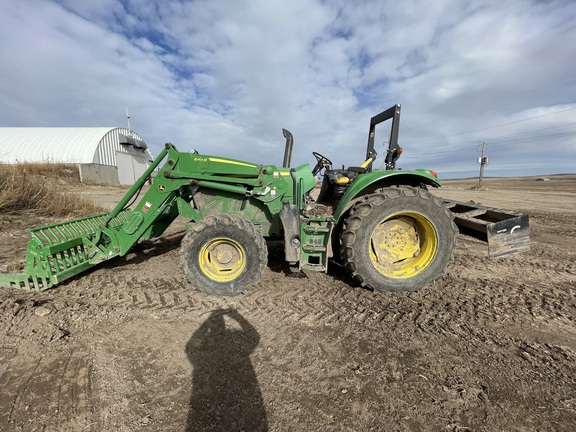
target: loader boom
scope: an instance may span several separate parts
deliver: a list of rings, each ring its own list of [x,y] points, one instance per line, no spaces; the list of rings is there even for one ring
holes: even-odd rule
[[[303,197],[317,184],[307,165],[291,169],[266,166],[230,159],[192,153],[179,152],[172,144],[168,143],[152,164],[130,189],[110,213],[38,228],[31,230],[32,240],[28,243],[26,265],[24,273],[12,274],[0,273],[0,286],[35,291],[43,291],[102,262],[118,256],[124,256],[139,241],[160,236],[179,214],[192,222],[197,222],[212,214],[225,211],[230,214],[236,214],[256,224],[265,235],[282,234],[281,210],[286,205],[292,205],[298,213],[308,205]],[[160,168],[151,185],[132,211],[128,206],[135,201],[152,173],[165,161],[164,165]]]

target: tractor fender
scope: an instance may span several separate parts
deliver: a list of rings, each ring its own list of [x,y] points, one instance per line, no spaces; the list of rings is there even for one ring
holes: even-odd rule
[[[334,213],[334,218],[338,221],[342,215],[346,213],[362,196],[372,193],[378,189],[385,187],[396,186],[412,186],[417,187],[423,185],[435,187],[440,187],[440,183],[430,170],[420,169],[414,170],[391,170],[387,171],[381,170],[377,170],[367,173],[360,174],[353,182],[338,204]]]

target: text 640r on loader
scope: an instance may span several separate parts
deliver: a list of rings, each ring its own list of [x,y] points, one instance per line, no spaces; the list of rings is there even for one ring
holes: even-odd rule
[[[190,221],[181,245],[181,265],[188,282],[196,289],[216,295],[234,295],[246,291],[258,282],[267,263],[268,252],[265,239],[284,239],[285,260],[303,270],[327,271],[329,258],[334,254],[360,285],[379,291],[418,290],[442,274],[451,260],[458,228],[488,241],[491,256],[502,256],[526,249],[529,245],[529,232],[527,215],[462,203],[444,201],[431,194],[426,188],[441,186],[434,172],[429,170],[398,170],[395,165],[403,149],[397,145],[400,106],[396,105],[371,118],[365,163],[345,169],[333,169],[331,160],[314,151],[317,163],[312,170],[307,164],[291,169],[292,135],[285,129],[286,147],[283,166],[264,165],[192,152],[180,152],[171,144],[167,144],[155,161],[110,213],[32,229],[24,273],[0,275],[0,286],[37,291],[45,290],[106,260],[127,254],[137,242],[161,235],[178,215]],[[391,129],[384,169],[373,169],[376,125],[391,119]],[[140,191],[157,168],[153,182],[138,204],[131,209],[128,203],[137,199]],[[309,194],[316,186],[316,177],[323,169],[325,175],[316,203]]]

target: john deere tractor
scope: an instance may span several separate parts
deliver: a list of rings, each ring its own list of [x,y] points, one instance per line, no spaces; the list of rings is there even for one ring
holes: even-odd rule
[[[45,290],[102,262],[126,254],[140,241],[160,236],[178,216],[187,219],[187,232],[181,243],[181,266],[187,281],[197,290],[216,295],[234,295],[247,291],[258,282],[267,264],[267,239],[283,239],[285,260],[302,271],[328,271],[330,259],[339,260],[359,285],[378,291],[415,291],[434,281],[450,263],[459,227],[488,241],[493,256],[501,256],[527,249],[529,241],[528,216],[439,199],[426,189],[440,187],[436,174],[429,170],[396,170],[396,162],[403,150],[398,145],[400,105],[396,105],[371,118],[366,156],[362,164],[336,170],[327,156],[314,152],[316,164],[311,170],[308,164],[290,168],[293,141],[291,133],[283,129],[286,142],[283,166],[263,165],[195,152],[180,152],[169,142],[153,163],[110,213],[32,229],[24,272],[16,274],[0,274],[0,286],[36,291]],[[389,144],[384,160],[385,169],[373,169],[377,155],[374,148],[376,125],[391,119]],[[154,173],[153,181],[138,203],[131,206]],[[324,174],[318,197],[313,199],[318,176]]]

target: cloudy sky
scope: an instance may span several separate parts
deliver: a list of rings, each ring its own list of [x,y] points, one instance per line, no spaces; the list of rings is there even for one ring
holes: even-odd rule
[[[478,176],[478,144],[486,142],[489,162],[484,174],[513,176],[576,172],[576,3],[572,0],[433,0],[249,0],[0,0],[0,126],[127,126],[125,107],[129,107],[131,128],[141,135],[157,155],[164,142],[171,141],[181,150],[198,149],[201,153],[281,165],[284,148],[283,127],[295,135],[293,165],[315,162],[310,151],[322,152],[337,165],[358,165],[364,158],[370,117],[397,103],[403,105],[399,140],[405,151],[397,165],[403,169],[431,168],[443,178]],[[377,167],[381,167],[389,130],[384,126],[377,129]]]

